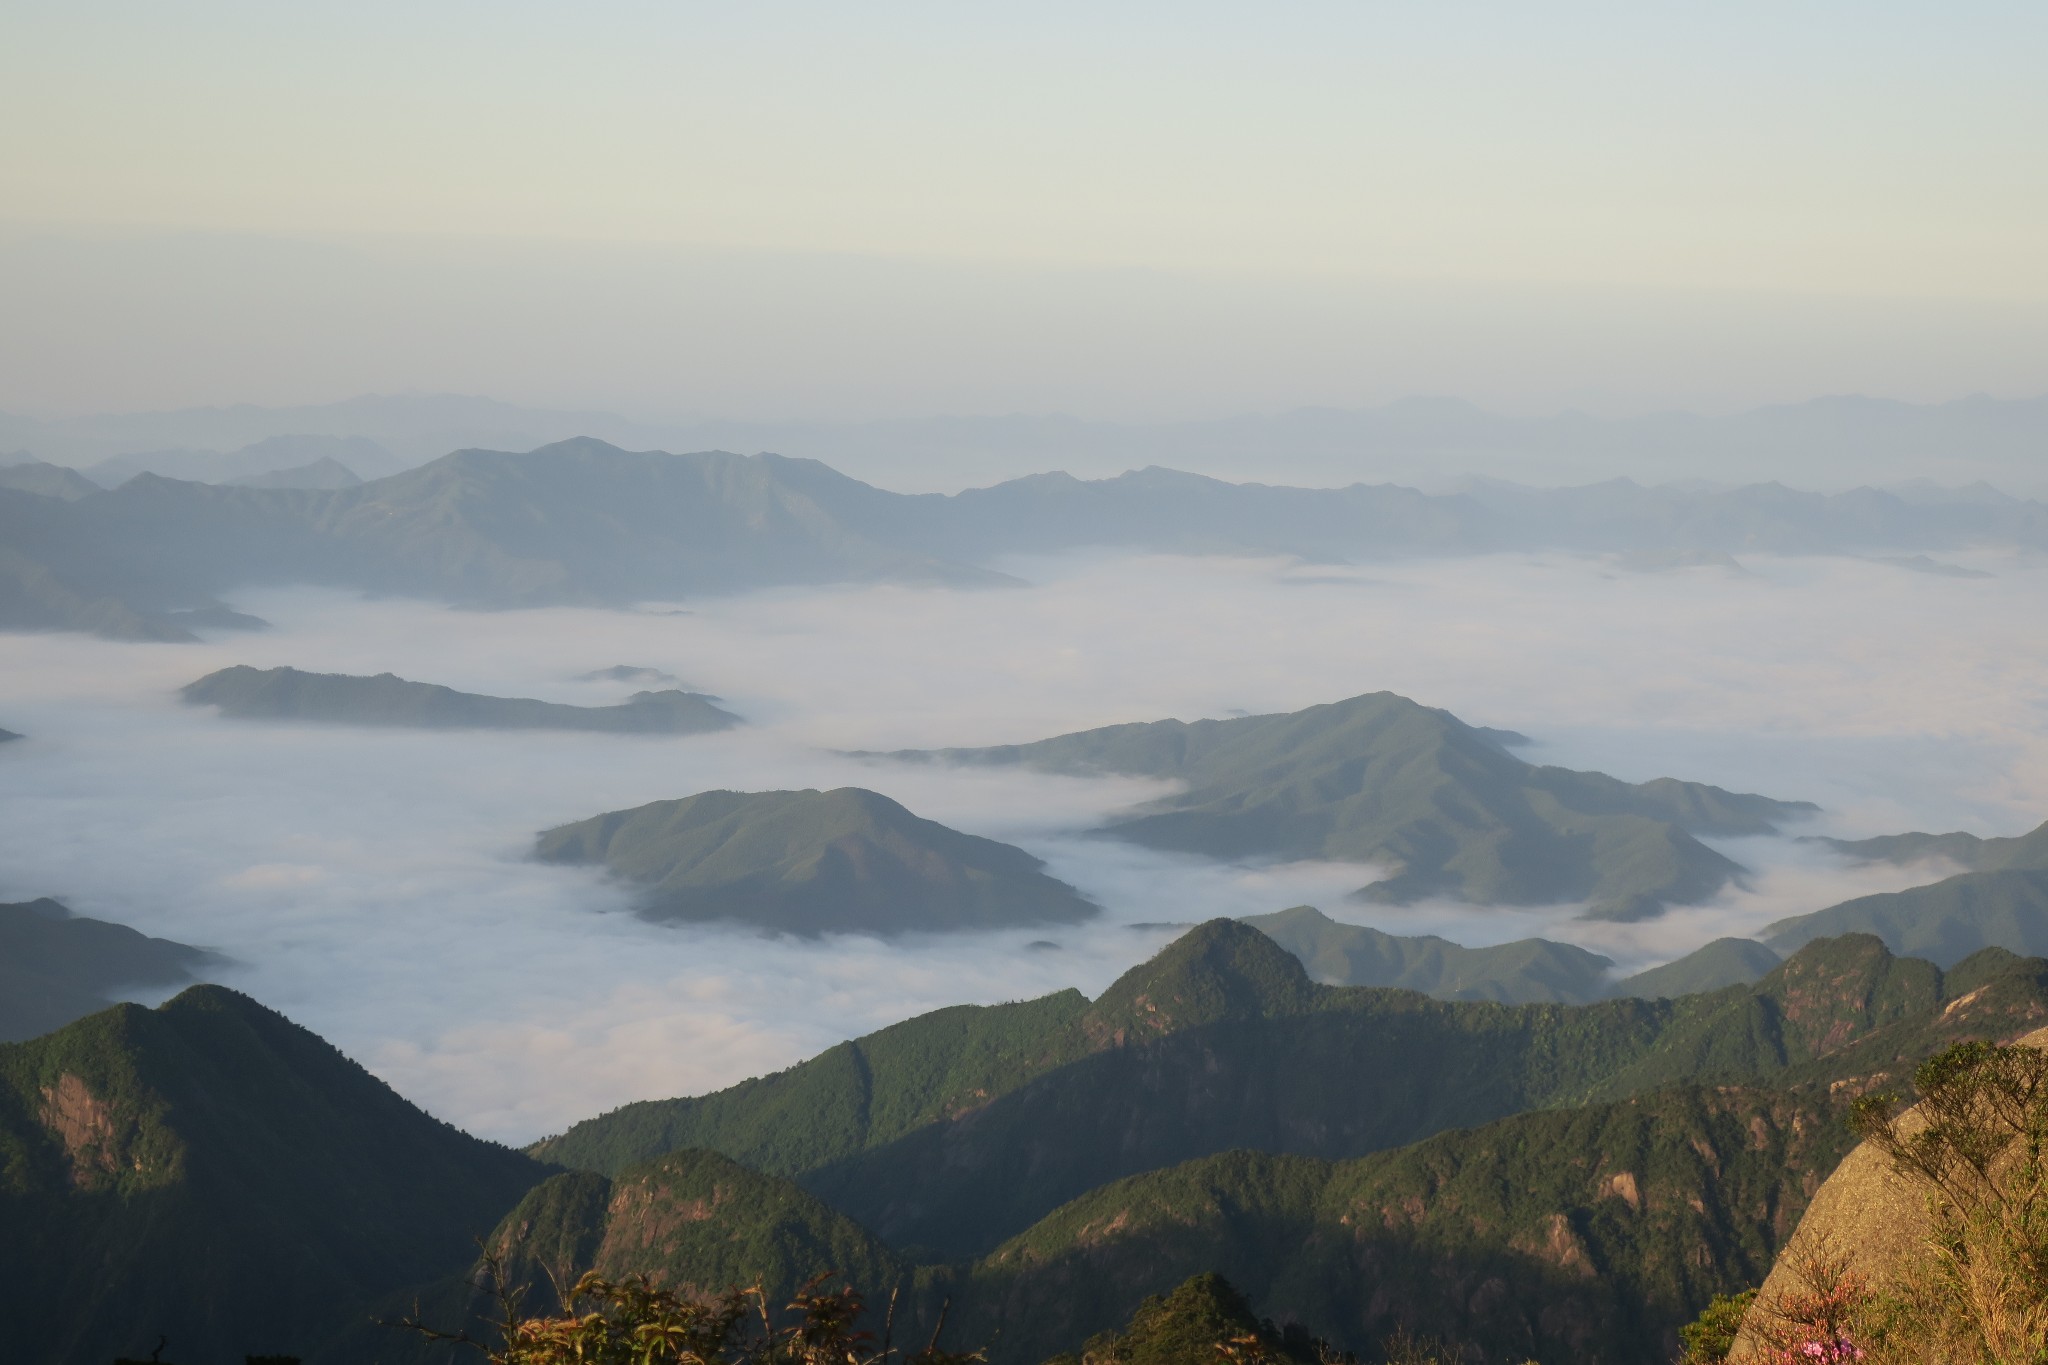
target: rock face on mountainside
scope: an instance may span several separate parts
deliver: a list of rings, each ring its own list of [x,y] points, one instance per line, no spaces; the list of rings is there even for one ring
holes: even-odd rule
[[[1076,922],[1097,914],[1097,907],[1042,871],[1043,862],[1020,849],[924,820],[888,798],[856,787],[829,791],[713,792],[608,813],[542,833],[534,853],[544,861],[598,864],[643,889],[642,913],[667,920],[731,920],[785,933],[948,931]]]
[[[197,985],[155,1011],[123,1004],[29,1043],[0,1045],[0,1266],[0,1302],[11,1359],[84,1362],[148,1357],[161,1335],[176,1344],[177,1360],[226,1360],[264,1354],[313,1355],[326,1335],[354,1324],[374,1299],[462,1270],[474,1259],[476,1244],[547,1170],[520,1154],[472,1138],[418,1110],[318,1038],[234,991]]]
[[[1326,859],[1378,863],[1388,874],[1357,893],[1369,900],[1403,904],[1431,896],[1451,896],[1482,904],[1544,904],[1584,900],[1594,918],[1632,919],[1709,897],[1743,872],[1694,836],[1764,834],[1816,807],[1669,779],[1631,785],[1602,774],[1526,764],[1491,736],[1444,712],[1383,691],[1293,713],[1191,722],[1175,720],[1118,725],[1020,745],[902,752],[875,757],[972,765],[1018,765],[1049,772],[1175,778],[1188,788],[1107,825],[1101,832],[1150,847],[1222,858]]]
[[[368,677],[311,673],[288,667],[259,670],[245,665],[219,670],[183,687],[180,694],[187,704],[217,706],[223,716],[241,719],[281,719],[370,726],[560,730],[653,734],[699,733],[727,729],[741,721],[700,694],[679,691],[639,692],[618,706],[586,707],[460,692],[443,686],[406,680],[387,673]]]
[[[870,1294],[883,1294],[902,1279],[909,1264],[866,1230],[783,1177],[761,1174],[714,1152],[685,1149],[608,1176],[587,1172],[561,1173],[531,1189],[488,1239],[514,1279],[538,1284],[546,1296],[549,1270],[563,1264],[616,1279],[642,1273],[669,1287],[716,1294],[732,1286],[760,1284],[778,1309],[812,1278],[828,1269]]]
[[[1859,1143],[1824,1181],[1772,1266],[1750,1311],[1761,1320],[1784,1296],[1807,1289],[1801,1267],[1817,1256],[1838,1257],[1870,1288],[1882,1290],[1899,1285],[1909,1259],[1924,1252],[1931,1232],[1926,1195],[1896,1171],[1888,1159],[1868,1143]],[[1746,1326],[1728,1355],[1729,1365],[1747,1365],[1765,1354],[1755,1333]],[[2048,1051],[2048,1028],[1998,1040]],[[1902,1132],[1911,1133],[1924,1125],[1910,1109],[1898,1119]]]

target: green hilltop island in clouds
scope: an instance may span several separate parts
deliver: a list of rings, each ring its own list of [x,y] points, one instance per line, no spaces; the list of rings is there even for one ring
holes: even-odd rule
[[[777,932],[806,935],[840,932],[888,933],[980,929],[1077,922],[1099,911],[1070,886],[1045,874],[1041,860],[1011,845],[954,830],[916,815],[888,797],[856,787],[828,791],[710,792],[599,815],[544,832],[537,839],[534,856],[546,862],[598,864],[639,889],[640,912],[657,920],[730,920]]]
[[[311,1364],[446,1360],[445,1348],[383,1323],[410,1316],[446,1331],[488,1332],[490,1266],[534,1286],[527,1309],[540,1314],[585,1270],[701,1292],[757,1282],[775,1305],[827,1272],[868,1295],[867,1327],[911,1341],[984,1348],[992,1365],[1039,1365],[1065,1353],[1138,1362],[1160,1341],[1230,1325],[1307,1364],[1313,1341],[1378,1362],[1405,1333],[1438,1338],[1473,1359],[1612,1365],[1672,1358],[1679,1328],[1720,1295],[1758,1283],[1824,1176],[1850,1148],[1848,1101],[1955,1040],[2015,1038],[2048,1023],[2048,962],[1990,949],[1944,972],[1859,935],[1811,943],[1754,984],[1683,997],[1575,1005],[1436,1001],[1407,990],[1316,985],[1296,959],[1254,928],[1222,919],[1198,926],[1093,1000],[1069,990],[1036,1001],[938,1010],[709,1096],[629,1105],[519,1153],[473,1139],[422,1113],[318,1038],[232,990],[195,986],[155,1011],[123,1004],[30,1042],[0,1045],[0,1296],[18,1359],[62,1362],[144,1358],[164,1338],[169,1362],[289,1353]]]
[[[1774,834],[1777,822],[1813,814],[1818,807],[1665,778],[1634,785],[1600,774],[1525,763],[1497,733],[1468,725],[1450,714],[1384,691],[1291,713],[1188,722],[1173,720],[1117,725],[1019,745],[898,752],[870,757],[969,765],[1019,765],[1042,771],[1179,779],[1187,788],[1106,825],[1100,832],[1152,848],[1232,859],[1317,859],[1376,863],[1389,873],[1355,893],[1364,900],[1399,904],[1439,895],[1484,904],[1529,905],[1585,901],[1589,918],[1628,920],[1653,916],[1669,905],[1700,902],[1740,877],[1744,869],[1695,837]]]
[[[367,676],[313,673],[287,667],[262,670],[241,664],[209,674],[180,689],[186,704],[216,706],[223,716],[239,719],[301,720],[368,726],[558,730],[650,734],[686,734],[723,730],[740,723],[740,718],[718,707],[705,695],[676,690],[642,691],[616,706],[591,707],[464,693],[444,686],[401,679],[389,673]]]

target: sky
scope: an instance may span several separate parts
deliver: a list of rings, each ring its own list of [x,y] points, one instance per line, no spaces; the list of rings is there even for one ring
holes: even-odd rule
[[[434,1113],[490,1137],[523,1142],[632,1099],[703,1093],[934,1007],[1103,988],[1192,921],[1313,903],[1338,918],[1480,945],[1539,935],[1582,943],[1631,971],[1776,919],[1943,876],[1942,867],[1848,867],[1797,835],[1863,837],[1912,829],[2022,834],[2048,815],[2048,634],[2011,628],[2039,616],[2048,570],[2037,554],[1959,555],[1990,578],[1939,577],[1868,560],[1744,557],[1743,567],[1635,573],[1601,557],[1500,555],[1349,566],[1268,559],[1087,554],[1004,563],[1030,586],[980,592],[878,585],[778,590],[694,601],[683,613],[558,608],[484,613],[327,591],[265,589],[231,597],[277,628],[147,646],[61,634],[0,634],[0,724],[28,735],[0,752],[0,901],[55,896],[82,913],[227,954],[213,976],[310,1027]],[[1111,722],[1292,710],[1384,688],[1533,738],[1524,758],[1640,780],[1666,775],[1821,805],[1812,823],[1719,846],[1752,874],[1711,901],[1630,926],[1576,920],[1580,907],[1373,906],[1346,899],[1374,870],[1331,864],[1239,865],[1151,852],[1079,833],[1163,789],[1157,783],[859,762],[836,751],[1018,742]],[[631,892],[590,869],[529,862],[536,832],[601,812],[706,791],[848,786],[880,790],[926,818],[1024,847],[1104,908],[1095,922],[980,934],[778,940],[713,926],[653,925],[630,914]],[[577,680],[616,663],[656,667],[717,695],[748,724],[721,734],[682,736],[387,731],[227,720],[176,701],[179,685],[233,663],[403,676],[486,693],[605,705],[636,685]]]
[[[160,5],[14,0],[0,26],[0,408],[47,414],[441,389],[661,415],[846,417],[1014,411],[1159,418],[1451,393],[1520,411],[1727,408],[1849,390],[1919,400],[2041,392],[2048,345],[2048,162],[2038,151],[2048,119],[2048,12],[2037,5],[1207,4],[550,4]]]

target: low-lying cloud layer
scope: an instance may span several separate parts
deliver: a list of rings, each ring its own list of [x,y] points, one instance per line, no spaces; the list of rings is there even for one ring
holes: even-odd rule
[[[864,763],[832,751],[1019,741],[1116,721],[1286,710],[1383,688],[1536,738],[1526,757],[1638,780],[1667,774],[1824,805],[1808,832],[1859,836],[1916,828],[2016,834],[2048,816],[2048,663],[2048,565],[2021,559],[1970,557],[1991,579],[1941,578],[1853,560],[1754,560],[1743,577],[1710,568],[1640,575],[1584,558],[1502,557],[1355,568],[1249,560],[1086,557],[1005,565],[1037,587],[972,593],[879,586],[766,593],[630,613],[560,610],[483,614],[310,591],[250,593],[234,602],[280,628],[188,645],[125,645],[66,635],[1,637],[0,724],[32,737],[0,752],[0,899],[58,895],[78,910],[232,954],[223,979],[319,1031],[434,1112],[487,1135],[520,1141],[630,1099],[704,1090],[795,1061],[843,1038],[945,1003],[1022,998],[1071,985],[1092,993],[1172,936],[1166,924],[1314,902],[1342,918],[1478,944],[1543,933],[1583,942],[1633,969],[1780,916],[1925,878],[1893,868],[1846,869],[1814,846],[1773,838],[1725,845],[1757,872],[1749,888],[1639,926],[1577,924],[1572,910],[1345,906],[1341,895],[1373,875],[1357,866],[1227,867],[1076,836],[1106,814],[1161,790],[1156,784]],[[723,928],[648,925],[628,912],[629,895],[592,872],[525,861],[535,831],[597,812],[698,790],[873,786],[932,819],[1027,846],[1106,909],[1083,928],[910,940],[777,941]],[[227,721],[176,702],[176,686],[231,662],[408,676],[481,692],[593,704],[622,699],[633,685],[576,679],[613,663],[657,667],[720,695],[752,724],[727,734],[687,737],[373,731]]]

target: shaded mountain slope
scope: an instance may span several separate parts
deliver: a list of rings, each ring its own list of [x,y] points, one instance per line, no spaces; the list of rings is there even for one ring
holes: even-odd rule
[[[54,899],[0,905],[0,1042],[14,1042],[42,1035],[109,1006],[121,989],[170,986],[192,980],[194,975],[218,960],[209,952],[170,940],[148,937],[127,926],[75,916]]]
[[[1846,933],[1865,933],[1879,935],[1894,951],[1949,965],[1987,946],[2029,955],[2048,955],[2048,870],[2008,870],[1963,873],[1926,886],[1856,898],[1809,914],[1778,921],[1765,930],[1764,939],[1772,948],[1787,952],[1815,938]]]
[[[180,689],[186,704],[218,706],[222,715],[240,719],[286,719],[375,726],[570,730],[627,733],[697,733],[727,729],[740,720],[699,694],[673,690],[637,692],[625,703],[600,708],[460,692],[444,686],[405,680],[388,673],[368,677],[306,672],[285,666],[264,671],[240,664],[208,675]]]
[[[1444,712],[1384,691],[1291,713],[1191,722],[1173,720],[1112,726],[1023,745],[899,752],[886,757],[974,765],[1018,765],[1060,773],[1109,773],[1183,780],[1188,790],[1151,803],[1101,831],[1145,846],[1223,858],[1311,858],[1379,863],[1388,873],[1358,894],[1396,904],[1441,894],[1481,903],[1542,904],[1586,900],[1593,918],[1635,918],[1708,897],[1740,874],[1741,868],[1693,836],[1766,833],[1816,807],[1667,779],[1631,785],[1602,774],[1531,765],[1512,755],[1498,740]]]
[[[1020,849],[922,819],[888,798],[860,788],[749,793],[716,791],[609,813],[544,832],[536,841],[536,857],[550,862],[597,863],[644,889],[642,912],[660,920],[731,919],[791,934],[979,929],[1086,919],[1098,910],[1071,888],[1043,873],[1043,862]]]
[[[762,1285],[777,1310],[813,1277],[830,1271],[872,1296],[883,1297],[904,1275],[908,1266],[874,1236],[785,1178],[761,1174],[716,1153],[686,1149],[625,1170],[614,1178],[582,1171],[556,1175],[531,1190],[494,1230],[488,1243],[503,1259],[509,1278],[536,1286],[546,1303],[551,1282],[573,1283],[576,1274],[593,1269],[613,1279],[643,1273],[665,1287],[717,1292],[736,1285]]]
[[[704,1146],[797,1181],[898,1247],[947,1258],[977,1254],[1102,1183],[1237,1146],[1345,1159],[1530,1109],[1615,1099],[1701,1078],[1756,1081],[1826,1074],[1838,1054],[1870,1069],[1984,1019],[2016,1031],[2048,1017],[2048,983],[2007,959],[1993,983],[1962,976],[1979,995],[1970,1008],[1948,1014],[1943,974],[1928,963],[1894,959],[1875,938],[1854,937],[1810,946],[1757,983],[1675,1001],[1623,999],[1582,1006],[1439,1002],[1408,991],[1317,986],[1279,945],[1246,926],[1220,920],[1198,927],[1089,1004],[1071,993],[984,1013],[944,1011],[832,1050],[796,1068],[706,1097],[632,1105],[535,1146],[536,1155],[572,1166],[615,1171],[673,1146]]]
[[[23,1359],[80,1362],[145,1356],[163,1333],[186,1359],[231,1359],[247,1353],[305,1353],[373,1298],[459,1270],[475,1256],[473,1238],[487,1232],[547,1170],[518,1153],[474,1139],[420,1112],[315,1036],[231,990],[201,985],[154,1011],[121,1005],[33,1042],[0,1046],[0,1225],[0,1309],[8,1319],[10,1348]]]
[[[1403,1327],[1484,1353],[1483,1359],[1603,1365],[1664,1360],[1675,1354],[1676,1330],[1713,1296],[1757,1282],[1822,1178],[1852,1143],[1842,1117],[1847,1104],[1824,1091],[1681,1087],[1622,1103],[1516,1116],[1348,1162],[1232,1151],[1092,1190],[1000,1247],[968,1272],[959,1319],[964,1338],[996,1340],[1002,1361],[1037,1359],[1130,1312],[1134,1303],[1197,1270],[1216,1270],[1244,1290],[1252,1308],[1351,1350],[1371,1350]]]

